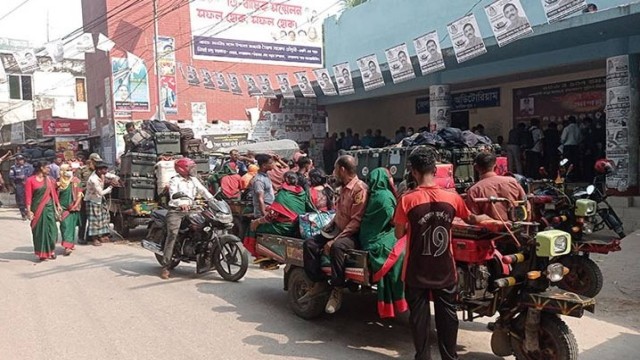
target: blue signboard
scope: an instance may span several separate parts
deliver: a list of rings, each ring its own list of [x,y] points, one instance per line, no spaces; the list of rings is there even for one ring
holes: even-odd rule
[[[500,106],[500,87],[494,88],[477,90],[452,94],[452,111],[460,111],[472,109],[494,107]],[[416,98],[416,114],[429,114],[430,108],[429,97]]]

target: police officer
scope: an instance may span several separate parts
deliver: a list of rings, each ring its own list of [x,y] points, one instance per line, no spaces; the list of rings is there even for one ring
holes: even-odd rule
[[[25,203],[25,189],[24,185],[27,178],[33,174],[33,168],[30,164],[26,164],[23,156],[18,154],[15,158],[15,163],[10,169],[9,176],[13,183],[14,183],[16,204],[17,204],[20,210],[23,220],[27,220],[27,209]]]

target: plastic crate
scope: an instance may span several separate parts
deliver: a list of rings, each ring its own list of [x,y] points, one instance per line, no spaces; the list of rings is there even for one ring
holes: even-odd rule
[[[358,177],[362,180],[366,180],[369,173],[376,168],[381,167],[381,155],[382,151],[379,149],[366,149],[362,150],[356,150],[347,152],[347,154],[354,156],[357,160],[357,172]]]
[[[157,154],[179,154],[181,151],[180,132],[155,132],[155,140],[156,150]]]
[[[381,166],[387,168],[389,172],[395,181],[403,181],[407,165],[408,156],[415,147],[403,147],[401,148],[392,148],[382,149],[381,156]]]
[[[153,178],[157,155],[153,154],[131,152],[121,156],[120,176],[146,177]]]

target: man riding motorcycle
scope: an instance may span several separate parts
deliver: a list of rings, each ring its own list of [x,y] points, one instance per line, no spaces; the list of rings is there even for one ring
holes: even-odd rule
[[[213,195],[206,189],[196,177],[190,175],[195,172],[195,162],[188,158],[183,158],[175,161],[175,169],[178,174],[171,179],[169,185],[169,210],[166,217],[166,225],[167,235],[164,248],[164,255],[163,265],[160,277],[163,279],[168,279],[170,275],[168,267],[171,263],[173,253],[173,249],[176,242],[182,221],[185,217],[189,216],[194,205],[195,199],[198,194],[202,196],[207,200],[213,199]]]

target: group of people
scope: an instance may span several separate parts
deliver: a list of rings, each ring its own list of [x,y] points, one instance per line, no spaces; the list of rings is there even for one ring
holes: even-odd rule
[[[326,313],[333,313],[339,308],[344,287],[348,286],[345,275],[345,262],[350,249],[368,250],[373,281],[378,283],[378,310],[381,317],[391,317],[409,309],[417,359],[429,359],[430,297],[435,303],[435,314],[439,348],[443,359],[457,359],[456,348],[458,321],[456,312],[457,274],[451,244],[451,229],[455,217],[472,224],[488,221],[508,221],[508,210],[505,204],[486,206],[474,203],[473,198],[504,197],[516,201],[526,200],[526,195],[516,178],[496,175],[496,156],[491,153],[480,153],[474,161],[475,170],[481,175],[479,181],[469,189],[466,201],[455,192],[439,188],[435,182],[437,154],[431,147],[418,147],[408,157],[416,187],[399,194],[387,169],[378,168],[371,171],[365,183],[356,174],[357,162],[351,155],[339,156],[334,165],[333,175],[340,190],[335,206],[335,216],[320,234],[305,240],[303,244],[304,269],[308,277],[316,283],[299,301],[305,301],[322,293],[328,280],[332,290],[325,307]],[[269,173],[274,166],[274,158],[268,155],[256,155],[260,169],[253,182],[255,220],[251,223],[251,231],[244,243],[248,250],[261,261],[255,247],[255,233],[297,236],[296,220],[303,214],[315,210],[296,173],[289,171],[284,174],[284,184],[276,194]],[[322,270],[328,256],[331,270],[329,276]]]
[[[594,177],[592,164],[597,160],[606,156],[606,130],[604,118],[595,120],[587,117],[579,121],[575,116],[570,116],[561,124],[550,122],[543,131],[539,118],[532,118],[527,126],[523,121],[509,132],[506,148],[510,172],[522,174],[532,178],[539,178],[547,176],[555,177],[558,169],[560,160],[565,158],[573,165],[572,180],[590,180]]]
[[[119,185],[119,179],[114,175],[108,173],[108,165],[94,152],[84,164],[75,164],[76,160],[66,162],[61,154],[50,163],[46,161],[35,161],[28,163],[23,155],[15,155],[15,164],[11,167],[9,176],[14,185],[16,201],[23,219],[30,221],[35,255],[42,261],[57,258],[56,245],[58,238],[58,222],[62,241],[63,253],[66,257],[72,253],[77,243],[86,244],[89,239],[94,246],[99,246],[104,242],[109,242],[109,225],[110,219],[104,196],[110,193],[113,187]]]

